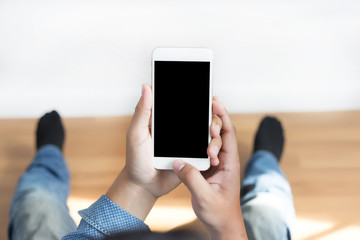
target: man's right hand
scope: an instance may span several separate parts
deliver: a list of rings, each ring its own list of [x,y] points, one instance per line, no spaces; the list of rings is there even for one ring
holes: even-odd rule
[[[188,164],[182,161],[175,161],[173,165],[174,170],[177,175],[190,191],[192,196],[192,203],[194,211],[197,216],[206,226],[213,240],[222,240],[247,239],[246,232],[243,221],[240,203],[240,164],[238,155],[235,129],[231,122],[230,118],[224,106],[215,98],[213,102],[213,114],[218,116],[222,122],[221,136],[222,142],[222,146],[218,155],[219,163],[217,166],[213,166],[207,171],[202,174],[195,168]]]

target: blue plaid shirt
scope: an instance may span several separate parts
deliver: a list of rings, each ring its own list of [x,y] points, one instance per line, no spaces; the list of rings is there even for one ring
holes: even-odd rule
[[[68,234],[61,239],[64,240],[72,240],[95,239],[102,239],[106,236],[110,236],[114,234],[122,232],[139,231],[150,231],[149,227],[142,221],[121,208],[105,196],[103,195],[94,203],[87,209],[78,212],[82,218],[82,219],[76,231]]]

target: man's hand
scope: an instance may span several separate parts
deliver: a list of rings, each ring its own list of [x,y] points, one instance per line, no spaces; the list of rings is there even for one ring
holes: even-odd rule
[[[213,103],[213,113],[220,117],[222,124],[221,134],[222,146],[219,153],[219,165],[211,167],[208,171],[201,174],[198,170],[182,161],[175,161],[173,165],[174,170],[180,179],[181,179],[191,192],[193,209],[198,217],[205,225],[210,233],[212,239],[220,240],[247,239],[240,206],[240,164],[238,155],[235,129],[231,122],[230,118],[223,105],[215,99]]]
[[[153,151],[151,131],[152,96],[152,91],[150,86],[144,84],[142,90],[142,96],[137,104],[133,118],[127,133],[126,156],[126,164],[125,169],[131,182],[147,190],[155,198],[165,195],[179,185],[180,181],[173,171],[161,171],[154,168],[152,164]]]
[[[126,154],[126,165],[107,193],[107,197],[113,201],[121,207],[140,219],[144,220],[157,199],[166,194],[178,186],[181,182],[174,171],[164,170],[158,170],[153,167],[152,163],[153,149],[151,135],[152,90],[149,85],[144,84],[142,88],[142,95],[136,107],[135,112],[127,133]],[[220,163],[217,157],[221,144],[220,131],[222,123],[219,117],[213,116],[210,132],[212,139],[208,147],[207,152],[211,159],[211,165],[215,166]]]

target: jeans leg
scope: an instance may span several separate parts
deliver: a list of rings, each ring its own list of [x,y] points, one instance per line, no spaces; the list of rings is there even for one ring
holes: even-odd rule
[[[8,232],[9,240],[26,240],[35,239],[40,240],[44,239],[51,240],[57,240],[69,232],[76,230],[76,226],[72,218],[70,217],[67,205],[67,199],[69,195],[70,189],[69,185],[70,177],[67,165],[59,148],[53,145],[45,145],[38,150],[37,154],[25,173],[20,178],[12,200],[10,211],[10,222]]]
[[[245,172],[245,177],[242,184],[242,192],[247,191],[241,200],[242,211],[246,229],[249,239],[267,239],[272,240],[291,239],[290,231],[292,223],[295,219],[295,212],[291,190],[290,186],[284,174],[279,167],[276,157],[269,151],[261,150],[254,153],[247,166]]]

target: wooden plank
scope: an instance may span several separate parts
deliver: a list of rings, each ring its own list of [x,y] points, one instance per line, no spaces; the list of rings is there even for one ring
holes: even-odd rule
[[[281,165],[292,187],[297,214],[299,218],[314,221],[325,221],[331,223],[332,228],[316,232],[309,236],[296,231],[295,239],[315,239],[343,228],[356,226],[360,227],[358,217],[360,210],[360,111],[349,111],[347,112],[300,113],[284,113],[276,114],[281,120],[284,126],[286,135],[286,143]],[[93,201],[105,192],[125,163],[125,145],[126,133],[131,117],[104,117],[102,118],[73,118],[65,119],[64,123],[67,130],[66,135],[65,154],[72,176],[71,187],[71,198],[85,199]],[[31,161],[35,153],[35,131],[37,119],[0,119],[0,189],[2,197],[0,199],[0,239],[6,239],[6,231],[10,201],[18,179]],[[261,119],[264,114],[233,114],[231,117],[236,128],[241,161],[242,172],[251,154],[254,134]],[[191,207],[190,194],[183,185],[157,202],[156,207]],[[156,225],[155,230],[167,230],[165,218],[164,225]]]

